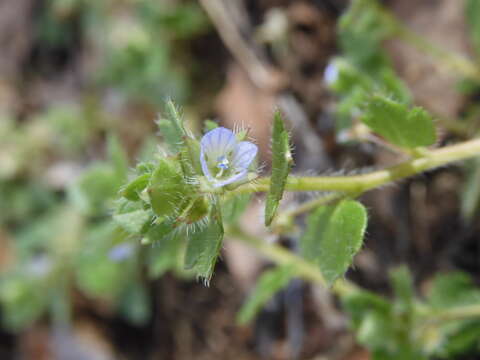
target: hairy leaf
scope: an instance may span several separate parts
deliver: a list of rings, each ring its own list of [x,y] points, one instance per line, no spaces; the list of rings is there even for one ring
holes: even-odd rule
[[[158,165],[151,178],[150,183],[147,189],[150,198],[150,202],[153,210],[159,217],[176,215],[185,203],[188,203],[189,198],[188,187],[185,183],[180,169],[177,162],[166,159],[160,159]]]
[[[173,153],[177,153],[181,148],[183,144],[183,139],[186,134],[183,125],[183,121],[178,110],[173,101],[170,100],[165,103],[166,118],[161,118],[157,120],[157,124],[164,139],[169,148]]]
[[[142,230],[147,222],[151,221],[152,216],[151,211],[147,211],[142,209],[138,209],[140,210],[135,210],[130,212],[119,214],[115,214],[113,217],[114,221],[126,231],[132,234],[141,234]]]
[[[289,142],[289,137],[288,133],[285,129],[281,113],[277,111],[274,117],[272,136],[272,171],[269,191],[267,195],[265,213],[265,222],[266,226],[270,225],[275,215],[284,191],[285,184],[293,162]]]
[[[150,180],[150,174],[144,174],[139,176],[126,185],[121,191],[122,196],[131,201],[136,201],[140,200],[139,194],[146,188]]]
[[[217,202],[212,207],[211,213],[207,223],[189,235],[188,243],[185,258],[185,269],[191,269],[199,276],[203,278],[208,283],[213,273],[216,262],[221,248],[224,232],[221,215]]]
[[[339,277],[343,275],[351,264],[353,257],[361,247],[367,223],[367,214],[365,209],[359,202],[351,200],[345,200],[337,204],[320,207],[307,218],[307,229],[301,240],[301,248],[303,256],[318,265],[328,283],[331,284]]]

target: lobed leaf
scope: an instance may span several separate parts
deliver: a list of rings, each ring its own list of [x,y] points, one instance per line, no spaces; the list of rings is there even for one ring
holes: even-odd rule
[[[272,171],[269,191],[267,195],[265,213],[265,225],[269,227],[275,215],[279,205],[279,203],[282,198],[287,178],[293,163],[289,141],[289,135],[285,128],[281,113],[277,111],[274,117],[272,136]]]
[[[436,131],[431,117],[423,108],[416,107],[410,110],[403,104],[379,95],[373,95],[366,106],[364,114],[360,119],[374,131],[386,138],[390,142],[398,146],[408,148],[413,148],[423,146],[428,146],[434,144],[436,140]]]
[[[310,214],[307,220],[307,228],[301,240],[301,250],[304,257],[318,265],[328,283],[331,284],[339,277],[343,275],[351,264],[353,257],[361,247],[367,223],[367,214],[365,208],[359,202],[351,200],[344,200],[335,205],[323,206]]]

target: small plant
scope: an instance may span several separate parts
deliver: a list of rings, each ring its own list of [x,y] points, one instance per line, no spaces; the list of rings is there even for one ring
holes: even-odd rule
[[[373,359],[403,359],[456,358],[471,351],[480,351],[480,290],[469,276],[460,272],[437,274],[426,291],[418,297],[410,271],[405,267],[394,268],[389,275],[393,297],[380,296],[347,280],[345,275],[363,246],[370,216],[359,198],[362,194],[454,162],[471,161],[462,202],[462,215],[469,222],[479,207],[480,138],[474,138],[462,118],[456,127],[415,104],[406,84],[396,75],[382,42],[389,37],[398,37],[436,59],[438,64],[459,75],[470,88],[479,89],[480,73],[477,63],[437,48],[409,31],[375,0],[353,0],[347,12],[340,18],[338,31],[341,54],[329,61],[324,80],[336,97],[335,115],[338,140],[352,147],[368,141],[398,155],[396,162],[385,168],[345,176],[304,176],[292,173],[294,145],[281,111],[273,113],[271,141],[272,163],[270,175],[260,172],[255,141],[244,128],[233,131],[207,120],[204,132],[190,130],[176,104],[168,100],[157,123],[162,142],[145,144],[133,169],[117,137],[109,135],[104,158],[83,170],[61,195],[37,181],[39,164],[47,163],[53,146],[68,160],[94,136],[95,119],[81,121],[89,112],[75,107],[51,111],[27,125],[16,126],[12,120],[0,123],[0,160],[0,224],[8,224],[15,231],[15,254],[19,260],[0,277],[0,301],[4,310],[2,319],[8,328],[18,332],[49,311],[53,322],[62,326],[70,321],[73,290],[78,290],[87,297],[103,299],[134,324],[146,324],[150,315],[150,303],[145,278],[154,279],[169,271],[180,277],[201,279],[206,286],[215,279],[215,269],[224,241],[243,241],[275,264],[262,274],[237,316],[238,324],[250,323],[272,296],[296,278],[327,288],[338,298],[358,342],[370,350]],[[152,106],[166,93],[188,95],[183,71],[173,68],[168,56],[173,42],[202,31],[206,22],[197,5],[177,4],[165,11],[147,0],[128,3],[136,11],[130,20],[135,30],[127,34],[122,23],[108,28],[121,33],[122,42],[105,47],[112,60],[101,75],[103,80],[143,99]],[[256,193],[264,202],[263,224],[271,234],[299,239],[298,252],[250,235],[238,223]],[[467,0],[468,20],[475,49],[479,52],[479,0]],[[315,194],[306,201],[283,206],[282,201],[285,192],[307,192]],[[440,126],[460,135],[462,140],[443,145],[438,136]],[[48,17],[53,33],[39,34],[52,42],[62,31],[61,25]],[[100,29],[102,7],[89,9],[94,24]],[[74,1],[75,7],[83,8],[84,2]],[[162,46],[153,46],[157,39],[159,33]],[[305,222],[296,219],[305,214]]]

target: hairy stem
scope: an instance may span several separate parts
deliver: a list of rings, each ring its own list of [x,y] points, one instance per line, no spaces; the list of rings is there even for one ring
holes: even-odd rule
[[[292,218],[304,213],[314,210],[320,206],[325,205],[342,199],[347,196],[343,193],[332,193],[325,196],[320,197],[307,201],[296,207],[290,210],[286,210],[278,215],[278,218]]]
[[[334,191],[343,192],[349,194],[360,194],[367,191],[417,174],[426,171],[458,161],[467,159],[476,156],[480,154],[480,139],[476,139],[430,151],[417,158],[411,159],[389,168],[360,175],[342,176],[295,177],[291,176],[288,178],[285,188],[288,191]],[[234,191],[237,193],[265,192],[269,190],[270,177],[259,178],[254,184],[245,184]]]

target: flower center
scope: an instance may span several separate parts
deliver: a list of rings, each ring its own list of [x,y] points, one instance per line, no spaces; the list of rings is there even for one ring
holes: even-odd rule
[[[216,175],[216,178],[220,178],[223,174],[225,170],[228,170],[229,166],[229,161],[225,155],[223,155],[217,158],[217,163],[216,167],[220,169]]]

